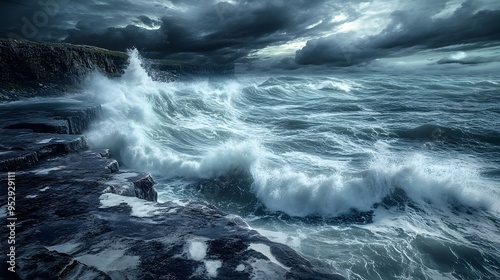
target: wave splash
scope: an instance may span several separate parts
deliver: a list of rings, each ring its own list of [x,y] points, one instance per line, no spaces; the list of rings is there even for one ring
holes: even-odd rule
[[[248,88],[255,89],[260,83],[251,80],[243,82],[235,80],[219,83],[207,80],[165,83],[153,81],[141,65],[141,59],[136,49],[130,52],[130,64],[122,78],[110,79],[97,74],[90,78],[87,93],[92,98],[103,104],[104,118],[87,133],[89,140],[94,147],[110,148],[112,155],[128,168],[147,171],[166,178],[189,178],[211,183],[237,171],[250,175],[250,179],[236,180],[237,184],[215,184],[219,187],[238,188],[231,196],[220,199],[241,199],[261,202],[267,210],[283,212],[291,216],[303,217],[308,216],[334,217],[354,210],[369,211],[392,195],[402,190],[407,197],[417,204],[439,207],[461,206],[487,210],[494,204],[485,196],[479,173],[469,162],[456,162],[439,160],[417,153],[413,155],[369,149],[363,151],[371,154],[367,169],[356,170],[340,161],[325,160],[273,149],[269,143],[278,136],[265,124],[247,121],[248,108],[253,106],[243,94]],[[321,167],[320,171],[311,169],[308,160]],[[219,189],[214,195],[222,197],[222,193]]]
[[[197,177],[204,178],[223,173],[234,166],[245,164],[253,156],[244,151],[252,151],[246,142],[236,143],[229,142],[218,148],[220,154],[229,160],[219,162],[216,158],[217,149],[209,151],[203,160],[199,155],[209,146],[218,140],[224,139],[224,135],[219,137],[218,133],[232,133],[221,129],[223,118],[230,114],[226,104],[230,98],[227,92],[235,91],[233,83],[221,88],[215,88],[206,81],[194,83],[165,83],[153,81],[141,64],[141,59],[137,50],[129,51],[130,63],[122,78],[110,79],[97,73],[90,78],[87,94],[102,104],[104,115],[103,120],[95,125],[88,133],[89,140],[94,147],[108,147],[115,158],[127,167],[142,170],[146,170],[167,177]]]
[[[351,174],[346,171],[327,175],[312,176],[289,169],[278,169],[269,171],[264,168],[255,168],[255,188],[259,197],[270,210],[281,211],[293,216],[306,216],[310,215],[335,216],[354,210],[361,211],[371,211],[373,207],[402,192],[405,197],[420,205],[432,205],[439,208],[456,207],[471,207],[477,209],[489,209],[493,204],[482,193],[481,189],[478,185],[478,174],[470,170],[469,166],[458,167],[455,162],[444,162],[436,163],[430,158],[418,154],[405,160],[395,160],[381,157],[373,159],[369,169],[365,171]]]

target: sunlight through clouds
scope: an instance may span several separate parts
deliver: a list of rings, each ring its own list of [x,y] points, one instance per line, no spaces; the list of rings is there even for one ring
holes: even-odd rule
[[[500,16],[500,2],[495,0],[432,0],[412,1],[398,0],[332,1],[325,0],[311,1],[268,1],[262,0],[198,1],[194,0],[148,1],[113,0],[105,1],[90,0],[85,2],[71,2],[55,7],[19,4],[13,1],[5,2],[0,19],[0,37],[7,37],[11,34],[32,40],[61,41],[76,44],[92,45],[120,51],[135,47],[142,50],[143,55],[148,58],[180,60],[196,63],[243,63],[257,71],[263,67],[283,69],[306,69],[313,65],[328,68],[360,66],[364,68],[375,61],[404,61],[416,59],[421,52],[434,52],[437,61],[454,53],[500,47],[500,28],[497,21]],[[52,15],[44,26],[35,26],[32,18],[40,9],[50,11]],[[491,54],[473,61],[482,64],[498,63]],[[462,62],[472,62],[471,58],[463,58]],[[419,65],[429,65],[424,59]],[[465,67],[469,64],[460,64],[456,66]]]

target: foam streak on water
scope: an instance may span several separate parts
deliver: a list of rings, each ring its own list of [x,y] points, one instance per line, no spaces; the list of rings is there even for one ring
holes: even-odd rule
[[[187,82],[160,83],[151,80],[143,68],[137,51],[131,51],[131,64],[123,77],[111,80],[97,74],[90,78],[86,96],[103,104],[105,117],[86,134],[94,147],[111,147],[111,153],[127,168],[152,172],[159,182],[160,200],[184,198],[206,200],[229,212],[240,215],[252,226],[270,238],[288,244],[327,269],[338,268],[351,279],[491,279],[500,276],[500,160],[500,80],[496,77],[485,77],[478,80],[463,76],[431,76],[394,77],[377,74],[362,77],[288,76],[262,77],[240,77],[217,80],[203,79]]]

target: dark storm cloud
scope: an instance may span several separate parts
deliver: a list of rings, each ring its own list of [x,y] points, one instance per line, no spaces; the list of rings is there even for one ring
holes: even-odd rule
[[[491,56],[487,57],[481,56],[470,56],[458,57],[450,56],[441,59],[436,62],[438,64],[453,64],[472,65],[483,64],[500,61],[500,56]]]
[[[314,37],[323,30],[334,28],[328,21],[310,29],[305,28],[321,19],[329,18],[332,12],[340,8],[326,0],[295,0],[291,1],[277,0],[268,1],[262,0],[250,0],[215,3],[211,1],[192,0],[188,1],[172,1],[167,5],[167,1],[133,1],[125,0],[95,1],[91,0],[83,2],[67,0],[53,0],[29,1],[24,4],[13,1],[2,0],[0,36],[23,37],[28,39],[62,41],[71,43],[93,45],[122,51],[132,47],[138,47],[146,56],[157,57],[188,57],[192,59],[205,58],[205,60],[220,62],[232,62],[267,46],[285,43],[291,40],[306,36]],[[34,19],[41,14],[45,14],[44,23],[38,24]],[[52,3],[50,14],[44,10]]]
[[[92,0],[83,1],[69,0],[34,0],[28,1],[0,0],[0,36],[50,41],[62,41],[79,44],[93,45],[122,51],[136,46],[146,57],[176,59],[189,61],[226,63],[235,61],[254,65],[265,61],[265,65],[282,69],[294,70],[306,64],[315,65],[351,66],[368,64],[375,59],[407,55],[426,50],[471,50],[498,45],[500,41],[500,11],[494,1],[484,7],[487,0],[467,1],[451,15],[436,19],[432,18],[445,8],[448,2],[431,0],[393,2],[398,4],[397,11],[392,13],[390,23],[379,34],[366,37],[353,33],[338,33],[327,37],[341,24],[363,18],[366,12],[358,7],[365,4],[376,6],[387,2],[383,0],[347,1],[312,0],[238,0],[218,3],[206,0],[110,0],[106,1]],[[261,58],[259,52],[267,47],[278,46],[297,41],[308,41],[307,45],[296,53],[280,54],[275,57],[269,51]],[[336,22],[333,17],[341,14],[344,19]],[[368,27],[372,22],[361,22]]]
[[[194,2],[189,5],[184,3],[184,9],[176,11],[166,11],[161,17],[161,27],[155,31],[133,25],[129,25],[121,28],[111,27],[101,30],[79,24],[73,29],[68,30],[68,36],[64,41],[72,43],[97,45],[103,47],[120,50],[135,47],[143,50],[150,56],[154,57],[171,56],[182,57],[189,52],[192,58],[204,56],[218,62],[230,62],[244,57],[253,51],[258,50],[270,45],[284,43],[304,35],[307,26],[316,22],[318,18],[329,16],[330,11],[320,11],[325,4],[323,1],[241,1],[236,4],[224,2],[215,5],[205,2]],[[148,24],[148,19],[141,15],[140,19],[143,23]],[[311,29],[310,33],[316,32]]]
[[[156,26],[161,24],[161,21],[155,20],[152,19],[144,15],[142,15],[137,17],[139,21],[143,23],[145,25],[152,28]]]
[[[309,41],[305,47],[296,53],[295,61],[299,64],[329,64],[337,66],[348,66],[367,63],[379,58],[408,55],[419,51],[453,46],[457,49],[474,49],[491,46],[500,45],[500,10],[484,10],[476,11],[475,1],[467,1],[449,17],[435,19],[431,18],[440,10],[432,5],[430,9],[410,9],[393,12],[391,22],[381,33],[365,38],[358,38],[351,34],[340,34]],[[439,5],[445,2],[436,1]]]
[[[129,25],[123,28],[119,28],[111,27],[97,33],[92,32],[95,29],[76,25],[82,29],[73,29],[67,31],[69,35],[64,41],[70,43],[92,45],[114,50],[119,50],[124,51],[128,48],[135,46],[139,48],[143,48],[152,42],[156,42],[158,37],[162,35],[159,32],[146,30],[143,28],[133,25]]]
[[[125,13],[119,10],[115,10],[112,17],[99,11],[94,10],[97,2],[90,0],[86,1],[64,0],[30,0],[26,1],[6,0],[0,0],[1,4],[0,15],[0,36],[45,41],[57,41],[65,38],[67,34],[66,30],[75,26],[76,19],[88,22],[95,22],[96,26],[102,26],[103,23],[112,25],[120,23],[123,19],[128,17]],[[130,4],[127,9],[134,8]],[[108,1],[113,2],[126,2],[124,1]],[[105,16],[107,19],[103,20]]]
[[[61,20],[61,5],[65,0],[56,0],[40,1],[40,5],[35,1],[0,0],[1,5],[0,12],[0,37],[11,37],[31,39],[44,39],[52,34],[56,34],[62,30],[58,27]]]
[[[133,23],[142,21],[145,26],[147,26],[147,17],[154,23],[155,19],[150,17],[150,15],[160,14],[166,10],[166,7],[153,1],[145,2],[140,1],[118,0],[107,0],[106,2],[94,0],[79,1],[73,0],[29,0],[25,1],[9,0],[0,0],[1,5],[0,14],[0,36],[22,38],[33,40],[46,40],[57,41],[63,39],[68,35],[67,30],[75,28],[77,24],[92,27],[97,33],[108,27],[114,27],[119,28]]]

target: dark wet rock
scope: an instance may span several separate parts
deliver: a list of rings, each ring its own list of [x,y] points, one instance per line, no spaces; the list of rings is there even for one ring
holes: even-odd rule
[[[101,48],[60,43],[46,43],[21,40],[10,40],[0,39],[0,67],[2,74],[0,78],[0,100],[18,99],[22,97],[45,96],[50,96],[61,94],[67,89],[82,81],[85,76],[94,70],[98,70],[106,75],[116,77],[121,75],[128,64],[128,57],[126,53],[111,51]]]
[[[101,107],[97,105],[85,105],[60,102],[52,104],[40,103],[22,104],[1,104],[0,109],[0,118],[2,122],[0,130],[0,171],[15,171],[36,164],[39,160],[46,157],[79,151],[88,147],[84,137],[76,134],[82,133],[94,121],[101,117]],[[119,166],[113,166],[108,167],[117,171]],[[64,135],[68,133],[76,135]]]
[[[34,132],[43,133],[68,134],[70,133],[68,122],[64,120],[58,120],[38,119],[34,118],[30,119],[26,118],[28,119],[22,120],[9,121],[12,124],[8,124],[3,127],[5,129],[26,129],[30,130]]]
[[[74,134],[79,134],[83,133],[83,131],[89,127],[91,123],[97,120],[101,117],[102,111],[100,106],[92,106],[87,108],[71,111],[64,111],[56,112],[58,116],[65,118],[68,122],[69,128],[69,133]]]
[[[75,279],[70,277],[76,275],[93,275],[98,279],[200,279],[208,279],[209,272],[218,275],[213,279],[249,279],[254,276],[266,276],[270,279],[342,279],[341,277],[316,271],[313,265],[287,246],[269,241],[236,219],[207,204],[197,203],[149,202],[135,197],[127,197],[105,192],[107,186],[115,184],[117,177],[130,182],[141,182],[140,186],[149,186],[152,182],[149,175],[139,174],[133,177],[131,172],[113,173],[107,167],[113,159],[103,157],[100,151],[89,150],[41,160],[36,166],[16,172],[16,207],[17,227],[16,231],[18,275],[21,279],[38,279],[32,275],[51,275],[44,279]],[[252,248],[255,244],[269,251],[277,261],[272,261],[266,254]],[[5,202],[5,191],[0,195]],[[1,183],[6,184],[4,177]]]
[[[125,172],[121,172],[114,175],[111,180],[105,183],[104,185],[107,186],[104,192],[107,193],[111,193],[125,196],[134,197],[156,202],[158,197],[157,191],[155,190],[154,185],[155,183],[150,173],[145,173]]]
[[[35,130],[21,129],[0,129],[0,170],[15,172],[15,192],[16,244],[16,273],[7,272],[7,254],[0,254],[0,269],[5,272],[1,275],[7,279],[226,279],[344,279],[338,275],[319,271],[316,266],[285,245],[272,242],[247,226],[241,218],[226,214],[208,203],[178,202],[158,202],[153,179],[150,174],[119,170],[118,162],[109,157],[109,150],[88,150],[84,135],[39,133]],[[80,125],[79,131],[84,130],[98,113],[98,109],[80,109],[67,105],[36,104],[28,107],[30,118],[38,123],[50,123],[54,120],[65,120],[76,115],[74,122]],[[0,201],[7,202],[7,187],[1,187]],[[4,113],[0,117],[13,124],[12,114]],[[0,236],[8,236],[7,227],[0,227]],[[1,176],[0,181],[1,186],[7,186],[7,176]],[[24,112],[20,106],[12,105],[13,112]],[[7,205],[0,206],[4,214]],[[38,106],[38,111],[31,110]]]
[[[101,279],[112,279],[111,277],[91,266],[83,264],[76,260],[73,260],[69,255],[55,251],[49,251],[46,247],[40,246],[37,249],[27,253],[25,257],[30,261],[21,261],[19,265],[27,268],[18,274],[21,279]]]
[[[34,132],[44,133],[75,134],[81,134],[84,130],[88,128],[91,123],[99,119],[102,114],[101,106],[96,104],[87,104],[63,102],[48,103],[8,104],[1,104],[0,118],[3,122],[0,126],[5,129],[28,129]]]
[[[0,143],[4,148],[0,153],[0,171],[15,171],[35,164],[41,159],[51,156],[59,155],[67,153],[79,151],[87,148],[87,143],[85,137],[81,135],[48,134],[42,133],[35,133],[25,130],[8,130],[0,129]]]
[[[0,171],[17,170],[29,166],[36,164],[38,161],[38,156],[36,152],[27,152],[14,150],[14,148],[10,151],[4,151],[0,152]]]

